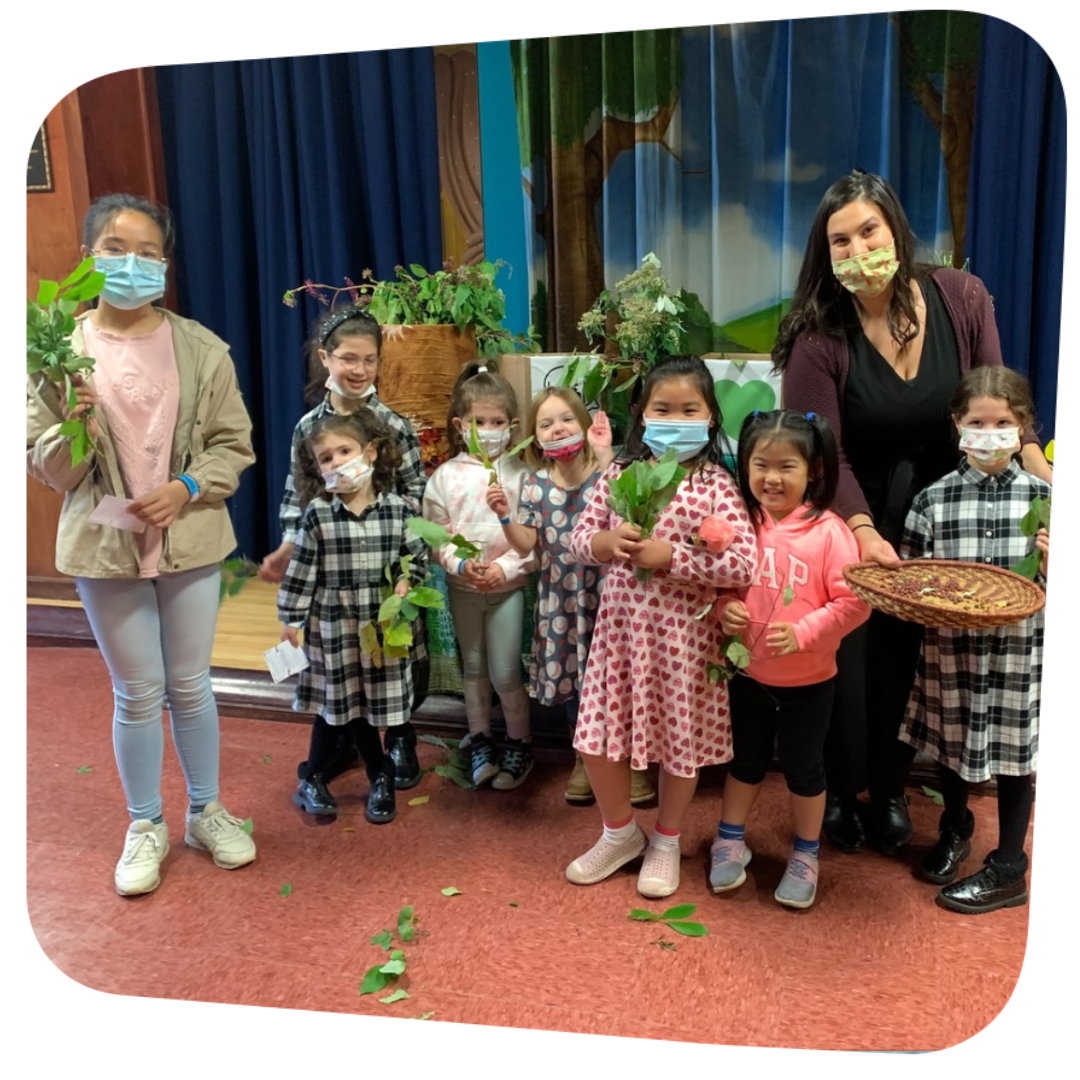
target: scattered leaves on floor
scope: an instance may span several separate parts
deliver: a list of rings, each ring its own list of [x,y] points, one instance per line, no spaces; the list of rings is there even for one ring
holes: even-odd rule
[[[417,806],[425,804],[429,801],[430,796],[426,795],[421,796],[408,800],[408,806]]]
[[[288,897],[293,891],[291,883],[285,883],[280,890],[280,895],[283,897]]]
[[[925,796],[931,799],[935,806],[944,807],[944,800],[942,795],[940,792],[923,785],[922,790]]]
[[[389,930],[383,930],[378,935],[373,936],[370,943],[386,950],[390,949],[392,941],[392,937]]]
[[[434,1010],[426,1012],[408,1018],[414,1020],[429,1020],[434,1014]]]
[[[401,908],[398,917],[397,933],[402,942],[407,943],[411,941],[415,935],[415,922],[412,905]]]
[[[80,774],[87,774],[93,771],[93,766],[86,765],[78,767],[77,771]]]
[[[367,970],[359,986],[359,995],[365,995],[375,993],[384,989],[391,979],[390,975],[382,971],[380,965],[374,965]]]
[[[449,886],[441,889],[441,893],[443,896],[450,897],[461,894],[462,891],[453,886]]]
[[[264,755],[262,759],[263,763],[267,764],[271,763],[272,758],[270,753]]]
[[[708,932],[704,925],[695,921],[689,921],[688,917],[696,912],[696,904],[684,904],[672,907],[659,914],[643,909],[632,909],[628,914],[628,918],[637,921],[660,922],[676,932],[685,936],[700,937],[707,936]]]
[[[404,989],[398,988],[392,992],[389,996],[379,999],[381,1004],[392,1004],[400,1000],[407,999],[410,996]]]
[[[249,835],[253,835],[253,819],[249,817],[241,823],[241,828]]]

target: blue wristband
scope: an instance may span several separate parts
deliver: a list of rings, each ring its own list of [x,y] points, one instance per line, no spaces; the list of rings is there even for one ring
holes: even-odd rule
[[[512,520],[509,516],[504,518],[499,518],[500,525],[505,526],[512,524]]]
[[[463,569],[465,565],[468,560],[464,559],[460,559],[457,570],[458,575],[461,576],[463,575]]]
[[[188,490],[190,501],[194,501],[199,496],[199,489],[197,483],[187,474],[180,474],[175,478],[183,483]]]

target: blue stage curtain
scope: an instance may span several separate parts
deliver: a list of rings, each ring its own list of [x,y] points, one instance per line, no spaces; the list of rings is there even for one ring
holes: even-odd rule
[[[985,281],[993,298],[1005,364],[1025,375],[1032,384],[1043,441],[1053,438],[1062,306],[1061,301],[1066,193],[1066,129],[1064,92],[1058,74],[1041,45],[1012,24],[987,16],[984,21],[969,205],[970,269]]]
[[[258,560],[281,541],[276,515],[288,469],[291,434],[305,407],[303,346],[319,308],[309,297],[290,310],[281,302],[284,292],[308,279],[340,286],[369,268],[379,277],[392,277],[395,264],[441,265],[442,257],[434,69],[430,47],[333,55],[159,67],[156,72],[169,201],[177,220],[178,240],[174,264],[181,314],[198,320],[229,343],[252,420],[257,464],[246,473],[232,506],[240,552]]]

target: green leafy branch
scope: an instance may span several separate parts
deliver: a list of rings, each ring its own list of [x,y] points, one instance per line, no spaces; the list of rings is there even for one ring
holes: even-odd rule
[[[1020,523],[1020,532],[1027,537],[1035,537],[1041,527],[1049,531],[1051,512],[1051,496],[1036,496]],[[1041,569],[1043,553],[1036,547],[1019,562],[1012,567],[1012,571],[1034,581]]]
[[[426,585],[427,577],[417,584],[411,586],[403,597],[396,592],[392,563],[384,568],[386,583],[383,588],[383,600],[374,623],[369,622],[362,627],[360,633],[361,652],[365,655],[370,655],[374,664],[381,668],[384,659],[406,659],[414,642],[413,625],[423,609],[441,609],[445,606],[442,594],[437,590]],[[407,555],[400,560],[400,578],[409,578],[412,557]]]
[[[93,371],[94,359],[75,354],[71,339],[76,327],[75,313],[81,303],[97,297],[104,287],[105,276],[95,269],[94,258],[88,257],[62,282],[40,280],[36,301],[27,300],[27,374],[39,374],[62,389],[69,412],[79,405],[73,377],[82,378]],[[90,436],[87,422],[94,415],[91,408],[80,417],[65,420],[60,426],[60,433],[70,440],[72,465],[77,466],[95,446]]]
[[[628,918],[635,921],[656,922],[662,923],[679,934],[694,937],[703,937],[708,935],[707,928],[699,922],[689,920],[689,916],[693,915],[696,910],[696,904],[685,904],[670,908],[658,914],[642,909],[634,909],[629,912]]]
[[[454,546],[456,557],[460,559],[479,559],[482,553],[480,546],[459,534],[451,535],[444,526],[421,517],[415,517],[407,520],[407,527],[411,532],[433,548],[438,548],[450,545]]]
[[[359,995],[365,995],[380,992],[392,981],[396,981],[407,970],[407,962],[404,951],[399,948],[392,948],[393,936],[390,930],[384,930],[372,937],[370,943],[389,952],[389,956],[384,962],[370,966],[362,978],[359,988]],[[416,919],[412,905],[401,908],[398,915],[396,933],[401,943],[406,944],[412,941],[416,932]],[[396,986],[390,995],[380,999],[380,1003],[389,1004],[409,997],[408,992]]]
[[[258,575],[259,565],[247,557],[238,557],[224,560],[220,565],[221,572],[219,594],[219,604],[229,597],[237,595],[243,588],[247,582]]]
[[[461,748],[461,740],[449,738],[445,739],[429,734],[418,735],[419,741],[438,747],[446,752],[446,761],[430,766],[429,770],[454,782],[459,786],[468,790],[476,789],[471,777],[471,767],[467,752]]]
[[[654,464],[638,460],[626,467],[608,486],[611,494],[607,501],[608,507],[624,520],[639,527],[642,540],[650,537],[659,516],[672,500],[688,471],[679,465],[674,450],[669,450]],[[637,572],[638,581],[645,581],[652,577],[652,571],[638,567]]]
[[[752,652],[760,637],[760,633],[748,649],[744,643],[739,633],[723,637],[720,646],[721,663],[706,662],[706,675],[709,683],[715,685],[722,681],[728,681],[750,665],[752,658]],[[791,604],[795,597],[795,589],[789,584],[775,599],[764,624],[766,629],[771,621],[777,602],[781,601],[785,607]]]
[[[480,458],[485,467],[489,470],[489,487],[498,484],[498,476],[493,463],[482,442],[479,437],[477,422],[473,419],[470,427],[468,443],[469,454]],[[534,441],[532,435],[515,446],[505,451],[503,456],[516,456]]]

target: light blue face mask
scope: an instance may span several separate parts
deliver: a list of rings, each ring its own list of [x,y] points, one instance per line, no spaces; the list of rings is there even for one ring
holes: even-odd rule
[[[124,256],[98,256],[95,260],[96,269],[105,275],[105,284],[100,295],[103,300],[114,307],[123,310],[134,310],[162,297],[165,291],[166,275],[166,263],[138,257],[132,252]]]
[[[708,420],[675,421],[671,420],[645,419],[643,441],[657,459],[667,450],[673,448],[680,463],[697,456],[709,441],[710,425]]]

